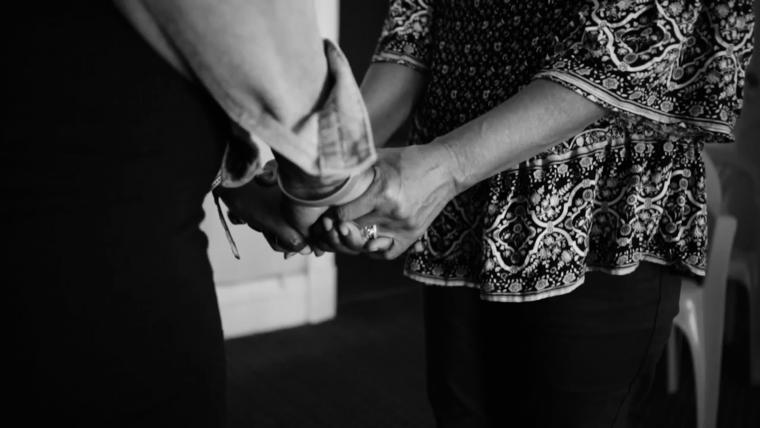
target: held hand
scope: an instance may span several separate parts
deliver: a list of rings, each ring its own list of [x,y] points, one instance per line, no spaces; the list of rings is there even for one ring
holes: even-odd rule
[[[266,183],[261,180],[252,180],[247,184],[239,188],[230,189],[226,188],[220,188],[216,190],[219,195],[228,207],[230,211],[230,218],[237,218],[248,224],[251,228],[263,233],[269,244],[275,251],[284,252],[300,252],[304,254],[310,253],[311,249],[307,244],[306,238],[297,230],[289,225],[284,218],[280,210],[283,197],[277,186]]]
[[[328,210],[310,229],[311,242],[317,248],[324,251],[354,255],[361,253],[367,240],[365,237],[362,237],[358,226],[352,222],[346,222],[342,224],[340,229],[337,227],[339,222],[335,222],[333,213]]]
[[[364,189],[360,183],[365,182],[364,187],[368,185],[371,178],[360,176],[360,180],[353,180],[349,177],[339,177],[325,178],[306,175],[286,159],[281,159],[275,173],[281,190],[284,196],[281,206],[281,210],[286,220],[291,226],[308,239],[314,248],[317,255],[321,255],[322,249],[331,250],[325,246],[313,245],[320,240],[313,235],[314,225],[327,210],[333,199],[337,201],[344,197],[351,197],[351,192],[360,192]]]
[[[379,252],[383,252],[389,249],[393,244],[393,239],[389,237],[380,237],[373,239],[369,237],[368,228],[360,228],[360,226],[352,221],[347,221],[343,222],[334,220],[333,215],[324,215],[312,228],[311,236],[316,237],[313,245],[325,251],[337,252],[341,253],[354,255],[362,253],[366,253],[371,257],[376,258]]]
[[[378,150],[378,161],[375,167],[375,179],[365,193],[355,200],[335,209],[335,217],[342,222],[337,225],[338,231],[347,221],[352,221],[362,228],[377,225],[377,239],[370,239],[363,247],[364,251],[374,251],[384,258],[391,259],[398,257],[414,242],[421,236],[447,203],[456,195],[454,182],[449,172],[456,161],[445,146],[432,143],[427,145],[384,149]],[[388,249],[389,239],[394,241]]]
[[[324,214],[328,207],[314,207],[298,205],[283,197],[281,203],[281,211],[285,221],[311,244],[314,239],[309,233],[310,227],[318,221],[320,217]],[[311,245],[318,256],[322,254],[323,250],[317,246]]]

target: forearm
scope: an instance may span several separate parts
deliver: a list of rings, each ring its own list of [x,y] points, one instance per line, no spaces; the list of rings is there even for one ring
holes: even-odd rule
[[[365,75],[361,85],[361,90],[369,115],[376,147],[384,147],[390,138],[403,124],[409,116],[427,83],[427,76],[418,71],[403,65],[391,63],[372,63]]]
[[[605,114],[605,109],[570,90],[550,81],[536,80],[512,97],[487,113],[440,137],[432,143],[443,149],[445,159],[452,174],[456,192],[460,193],[478,183],[506,169],[526,160],[575,135]]]

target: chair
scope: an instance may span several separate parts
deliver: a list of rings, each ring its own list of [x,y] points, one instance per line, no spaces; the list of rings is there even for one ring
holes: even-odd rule
[[[705,279],[699,282],[691,278],[683,278],[680,300],[680,310],[674,321],[674,333],[677,328],[682,332],[690,348],[693,359],[697,412],[697,428],[712,428],[716,427],[719,399],[721,362],[724,325],[726,291],[731,252],[736,226],[736,219],[722,212],[722,196],[718,174],[714,164],[708,155],[704,154],[710,240]],[[676,335],[672,334],[668,346],[668,392],[676,392],[678,383],[680,354]]]

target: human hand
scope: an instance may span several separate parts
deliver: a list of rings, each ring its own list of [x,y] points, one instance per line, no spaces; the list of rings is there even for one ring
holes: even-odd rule
[[[351,233],[350,220],[361,230],[371,230],[372,225],[376,226],[376,236],[368,240],[361,246],[361,250],[373,253],[385,259],[393,259],[400,255],[421,236],[447,203],[456,195],[456,188],[450,172],[455,161],[446,146],[432,143],[427,145],[384,149],[378,150],[378,160],[375,166],[375,178],[365,193],[355,200],[333,210],[335,220],[331,231],[337,228],[340,241],[345,247],[355,251],[358,241],[355,233],[341,234],[341,228],[347,228]]]
[[[364,247],[368,240],[367,233],[362,233],[362,229],[356,224],[352,222],[344,222],[336,221],[333,211],[329,210],[323,214],[319,220],[310,227],[309,231],[310,241],[314,248],[320,250],[354,255],[365,251]],[[366,191],[374,180],[375,174],[374,167],[363,172],[356,180],[358,184],[356,189],[359,193],[353,198],[355,198],[366,192]]]
[[[314,245],[314,238],[310,233],[310,227],[317,222],[329,207],[315,207],[299,205],[282,196],[280,210],[285,221],[291,227],[305,238],[317,256],[321,256],[324,251],[318,246]]]
[[[310,234],[310,229],[325,212],[329,207],[329,202],[322,206],[313,205],[319,203],[339,191],[344,184],[348,184],[348,177],[322,177],[310,176],[299,169],[296,165],[284,158],[275,154],[277,161],[269,164],[273,166],[274,175],[273,179],[276,184],[279,180],[279,186],[284,196],[281,202],[281,212],[288,223],[303,236],[308,238],[313,242],[313,238]],[[322,250],[315,246],[315,252],[321,255]]]
[[[311,227],[310,232],[312,245],[320,250],[353,255],[370,252],[365,246],[371,241],[366,231],[354,222],[350,221],[342,222],[334,219],[334,215],[329,211],[319,219],[320,220]],[[387,241],[383,249],[389,248],[393,241],[388,238],[382,238]]]
[[[281,212],[281,205],[284,198],[275,183],[264,175],[258,177],[241,187],[237,188],[217,188],[216,192],[229,208],[229,219],[235,223],[246,223],[253,229],[262,233],[273,250],[285,253],[286,258],[296,252],[303,254],[311,254],[311,248],[303,234],[289,224]]]

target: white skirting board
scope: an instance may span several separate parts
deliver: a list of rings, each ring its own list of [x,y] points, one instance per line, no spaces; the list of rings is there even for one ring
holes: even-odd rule
[[[337,278],[333,255],[327,254],[319,258],[309,256],[306,270],[263,278],[235,284],[218,284],[216,289],[218,297],[225,338],[232,338],[306,324],[312,324],[328,320],[334,317],[336,312],[336,284]]]

